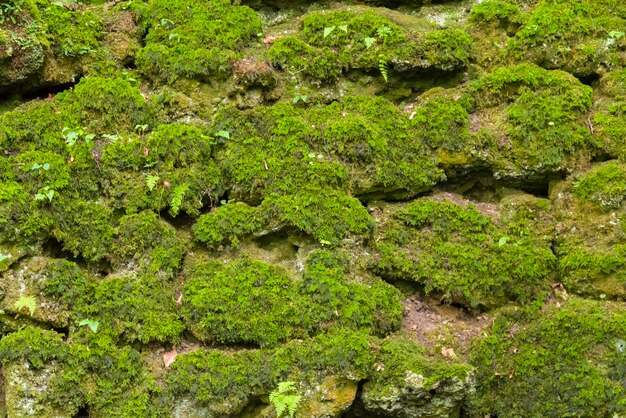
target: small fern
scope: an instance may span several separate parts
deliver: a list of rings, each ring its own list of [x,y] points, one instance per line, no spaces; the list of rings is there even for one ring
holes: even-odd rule
[[[301,395],[295,395],[296,387],[294,382],[280,382],[277,389],[269,394],[269,400],[274,405],[277,417],[289,416],[287,417],[293,418],[298,405],[301,399]]]
[[[183,184],[174,188],[172,193],[172,197],[170,203],[170,214],[175,217],[179,213],[184,195],[189,188],[189,184]]]
[[[36,309],[37,304],[36,300],[34,296],[21,296],[14,305],[14,308],[19,312],[26,308],[29,312],[32,317]]]
[[[379,55],[379,69],[386,83],[388,82],[388,64],[387,60],[383,54]]]

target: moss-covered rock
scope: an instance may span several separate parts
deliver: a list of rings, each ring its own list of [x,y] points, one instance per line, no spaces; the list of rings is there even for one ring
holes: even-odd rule
[[[472,308],[487,308],[505,304],[509,299],[528,303],[545,287],[556,260],[546,243],[524,231],[508,230],[505,225],[500,226],[471,205],[464,207],[449,201],[424,198],[417,200],[403,208],[392,210],[376,237],[377,251],[372,268],[375,273],[389,280],[412,280],[422,284],[427,293],[436,293],[449,302],[460,303]]]
[[[262,346],[271,346],[290,339],[307,337],[333,326],[366,331],[373,334],[384,335],[398,328],[402,313],[397,290],[379,281],[368,285],[346,282],[344,267],[334,262],[331,254],[322,253],[317,256],[311,256],[302,280],[298,281],[281,268],[244,258],[225,264],[216,261],[201,263],[189,266],[186,273],[187,281],[184,288],[182,313],[191,331],[201,340],[223,343],[253,343]]]
[[[347,8],[342,10],[315,12],[308,14],[303,18],[301,31],[296,35],[290,35],[276,39],[268,53],[269,59],[275,64],[292,73],[302,72],[308,76],[322,80],[335,79],[344,71],[353,69],[370,70],[380,70],[383,77],[388,80],[389,67],[402,71],[435,68],[446,71],[462,68],[468,63],[472,46],[472,38],[460,29],[447,29],[427,31],[418,26],[417,22],[406,23],[407,17],[400,18],[390,13],[385,16],[375,9],[363,8]]]
[[[230,130],[231,136],[217,157],[232,186],[231,197],[250,203],[260,202],[260,195],[274,192],[284,194],[312,185],[347,188],[354,194],[401,191],[410,196],[422,192],[444,178],[442,171],[437,168],[435,159],[428,155],[428,150],[422,142],[412,137],[408,118],[384,98],[348,97],[327,106],[317,106],[305,109],[292,105],[282,104],[260,110],[249,116],[255,123],[245,121],[245,114],[238,112],[224,113],[216,123],[216,128]]]
[[[571,297],[567,302],[553,303],[541,310],[522,311],[513,309],[506,310],[495,321],[489,335],[477,342],[472,351],[472,363],[477,369],[478,391],[469,413],[473,416],[496,415],[589,416],[609,416],[622,414],[626,408],[624,383],[626,362],[624,350],[625,312],[623,304],[591,301]]]
[[[261,33],[261,22],[255,12],[246,6],[232,6],[229,0],[204,0],[200,2],[183,0],[175,2],[158,0],[150,2],[146,18],[149,29],[146,38],[146,45],[138,54],[138,66],[147,76],[158,76],[166,80],[172,81],[179,77],[207,79],[211,77],[229,75],[234,61],[243,56],[242,49],[251,44]]]
[[[16,266],[11,270],[4,272],[0,281],[0,292],[3,297],[1,308],[5,311],[27,316],[39,321],[50,324],[58,328],[67,327],[70,316],[66,305],[56,298],[45,295],[45,288],[58,272],[67,262],[57,259],[50,259],[42,257],[33,257]]]
[[[555,251],[559,259],[561,279],[567,290],[582,295],[598,298],[622,299],[626,296],[625,255],[626,236],[622,226],[624,210],[621,206],[620,189],[620,164],[614,161],[598,165],[585,173],[552,186],[551,197],[557,223],[556,228],[557,236]]]
[[[465,400],[474,392],[474,377],[472,367],[462,363],[449,363],[430,354],[426,354],[425,350],[412,340],[383,340],[376,358],[378,372],[372,374],[371,380],[365,383],[360,401],[364,410],[369,416],[426,417],[457,417]]]

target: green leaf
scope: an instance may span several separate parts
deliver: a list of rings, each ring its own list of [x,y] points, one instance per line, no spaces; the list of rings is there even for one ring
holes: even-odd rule
[[[370,37],[366,37],[364,40],[365,45],[368,50],[376,41],[376,38]]]
[[[30,170],[37,170],[42,167],[40,164],[36,163],[34,163],[31,168]]]
[[[172,197],[170,204],[170,214],[175,217],[179,212],[182,205],[183,198],[185,193],[189,188],[189,184],[183,184],[178,186],[173,190]]]
[[[81,326],[87,326],[91,329],[93,333],[96,333],[98,329],[99,325],[99,321],[87,319],[84,319],[80,321],[78,325]]]
[[[332,26],[324,28],[324,33],[323,37],[325,38],[329,35],[334,31],[336,27],[335,26]]]
[[[227,139],[231,138],[230,137],[230,132],[223,130],[216,132],[215,136],[221,137]]]
[[[149,190],[149,191],[153,191],[156,185],[160,178],[158,175],[148,175],[146,179],[146,184]]]
[[[50,168],[50,164],[48,163],[44,163],[42,167],[45,171],[48,171]]]
[[[65,141],[68,146],[73,146],[76,142],[79,136],[79,133],[75,131],[69,131],[65,136]]]
[[[619,39],[625,36],[626,36],[626,32],[620,31],[612,31],[608,34],[610,38],[615,39]]]
[[[11,254],[6,254],[0,253],[0,262],[2,262],[6,260],[11,258]]]
[[[339,29],[345,32],[346,33],[348,32],[348,28],[347,25],[343,25],[339,26]]]
[[[294,103],[292,104],[297,104],[300,99],[300,96],[295,96],[292,101]]]
[[[121,136],[117,134],[103,134],[102,137],[109,140],[114,143],[120,140]]]
[[[499,239],[498,244],[500,247],[506,244],[510,239],[509,237],[504,236]]]
[[[21,296],[16,302],[14,306],[17,311],[22,311],[22,309],[26,308],[29,310],[31,317],[34,313],[37,305],[35,297],[31,296]]]
[[[307,95],[303,95],[301,96],[300,96],[302,101],[305,102],[307,101],[308,97]]]

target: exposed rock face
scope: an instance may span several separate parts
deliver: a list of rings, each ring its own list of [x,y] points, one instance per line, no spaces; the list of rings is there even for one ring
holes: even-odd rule
[[[327,2],[268,0],[161,0],[101,1],[3,0],[0,7],[0,415],[62,417],[86,413],[91,417],[303,418],[573,416],[614,417],[626,414],[626,45],[626,3],[622,0],[374,0]]]
[[[464,379],[458,377],[429,384],[426,377],[408,370],[402,382],[397,382],[385,388],[377,387],[369,382],[364,385],[361,400],[364,409],[369,416],[393,416],[406,418],[419,417],[448,417],[452,418],[460,416],[460,410],[464,400],[472,394],[474,389],[474,379],[471,373]]]

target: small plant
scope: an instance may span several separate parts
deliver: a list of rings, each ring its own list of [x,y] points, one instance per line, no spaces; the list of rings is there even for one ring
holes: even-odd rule
[[[148,130],[149,126],[150,125],[144,124],[139,124],[134,127],[134,131],[138,133],[143,135]]]
[[[11,258],[11,254],[6,254],[0,253],[0,263]]]
[[[383,78],[387,83],[388,81],[388,64],[387,60],[383,54],[379,55],[379,69]]]
[[[293,104],[296,104],[301,101],[305,103],[307,102],[308,96],[309,95],[295,95],[293,99]]]
[[[93,139],[95,138],[96,134],[86,133],[81,127],[73,129],[68,127],[64,127],[62,131],[63,138],[64,138],[67,146],[72,147],[78,140],[82,138],[89,147],[93,147]]]
[[[88,319],[84,319],[80,321],[78,325],[81,326],[88,326],[94,334],[95,333],[96,333],[98,329],[99,325],[99,321],[92,320]]]
[[[215,136],[218,137],[226,139],[230,139],[230,133],[229,131],[221,130],[217,132],[216,131]]]
[[[50,164],[48,163],[41,164],[35,163],[31,166],[31,171],[34,171],[42,169],[47,172],[50,168]]]
[[[189,184],[183,184],[174,188],[172,194],[172,198],[170,202],[170,215],[175,216],[179,213],[184,195],[189,188]]]
[[[295,412],[302,396],[296,394],[296,387],[294,382],[280,382],[277,389],[269,394],[269,400],[274,406],[278,417],[287,416],[291,418],[294,417]]]
[[[35,196],[35,201],[39,201],[43,200],[47,198],[49,202],[51,202],[55,193],[55,191],[48,186],[41,188]]]
[[[161,179],[160,178],[158,175],[148,175],[146,178],[146,186],[148,187],[149,191],[153,191],[156,186],[157,182]]]
[[[329,27],[325,27],[323,37],[326,38],[332,33],[335,32],[333,31],[338,27],[335,26],[331,26]],[[348,29],[347,25],[340,25],[338,28],[344,32],[345,33],[349,32],[348,31]]]
[[[371,37],[368,37],[364,38],[364,43],[367,49],[371,48],[376,41],[376,38]]]
[[[30,313],[31,317],[34,313],[37,305],[36,300],[34,296],[20,296],[20,297],[16,302],[13,307],[19,312],[23,310],[25,308],[27,308]]]
[[[387,44],[386,43],[387,38],[391,35],[392,31],[391,27],[386,26],[382,26],[377,29],[377,36],[383,40],[383,45]]]
[[[15,15],[21,11],[24,0],[11,0],[4,2],[0,3],[0,25],[4,24],[7,20],[11,21],[14,25],[16,22]]]

